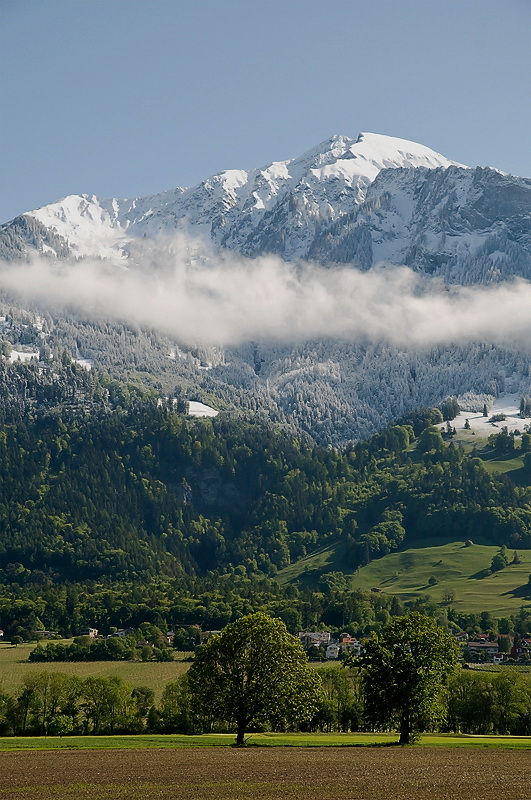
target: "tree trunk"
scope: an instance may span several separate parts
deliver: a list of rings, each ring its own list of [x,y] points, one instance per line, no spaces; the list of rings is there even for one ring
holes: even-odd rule
[[[399,744],[404,745],[409,745],[410,743],[411,730],[409,709],[402,712],[400,723],[400,735]]]
[[[237,719],[237,728],[236,745],[241,747],[244,743],[244,739],[246,727],[246,719]]]

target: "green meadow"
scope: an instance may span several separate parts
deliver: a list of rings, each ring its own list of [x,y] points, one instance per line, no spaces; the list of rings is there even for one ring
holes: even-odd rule
[[[173,749],[207,747],[233,747],[235,738],[235,734],[205,734],[192,736],[180,735],[84,736],[46,737],[0,737],[0,751],[41,750]],[[247,736],[246,747],[387,747],[397,744],[397,733],[293,733],[289,734],[275,733],[252,733]],[[416,746],[425,747],[489,748],[504,749],[531,749],[531,737],[497,736],[480,736],[460,734],[448,734],[444,735],[423,735]]]
[[[428,539],[376,560],[353,572],[347,573],[352,589],[369,590],[378,589],[390,595],[396,595],[405,600],[410,600],[420,595],[429,595],[437,603],[452,605],[456,609],[474,613],[489,611],[495,613],[497,617],[517,612],[522,606],[531,607],[531,591],[527,587],[531,566],[531,551],[519,550],[520,563],[509,566],[486,577],[480,577],[481,572],[489,567],[493,556],[498,552],[498,547],[482,543],[475,543],[467,547],[463,541],[442,541],[438,539]],[[329,546],[279,572],[279,579],[285,583],[295,581],[314,586],[320,575],[332,571],[344,571],[341,548],[335,544]],[[437,583],[429,583],[432,576],[436,579]]]
[[[185,672],[189,664],[183,660],[167,662],[115,661],[32,663],[27,661],[30,651],[35,647],[35,643],[12,646],[3,642],[0,646],[0,686],[8,693],[16,692],[26,675],[42,672],[59,672],[84,678],[117,676],[133,686],[145,686],[154,690],[157,702],[165,685],[176,679]],[[182,659],[190,654],[176,654]]]

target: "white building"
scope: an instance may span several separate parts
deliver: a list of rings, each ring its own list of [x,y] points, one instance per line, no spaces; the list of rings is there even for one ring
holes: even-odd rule
[[[326,659],[336,659],[339,657],[340,647],[337,643],[332,643],[327,646],[326,653]]]

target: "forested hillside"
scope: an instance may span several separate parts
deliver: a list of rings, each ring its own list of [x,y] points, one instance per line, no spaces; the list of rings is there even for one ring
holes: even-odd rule
[[[33,365],[3,365],[5,393],[0,406],[1,551],[3,579],[20,579],[38,570],[58,581],[97,578],[107,575],[126,579],[160,574],[197,576],[242,567],[249,573],[270,575],[332,539],[344,539],[349,565],[355,567],[392,550],[409,539],[449,534],[465,539],[479,534],[502,546],[529,547],[531,513],[529,493],[504,478],[494,478],[485,471],[480,460],[465,456],[459,447],[447,446],[439,431],[428,426],[443,419],[438,410],[417,413],[363,443],[342,451],[317,446],[271,424],[228,415],[212,420],[187,418],[173,401],[146,395],[132,395],[126,387],[101,381],[72,364],[46,376]]]
[[[366,439],[398,417],[425,406],[438,405],[447,395],[474,396],[480,410],[484,402],[506,392],[530,394],[529,353],[520,343],[494,346],[483,341],[413,349],[402,348],[389,343],[365,341],[349,342],[336,339],[281,344],[254,342],[234,348],[185,345],[153,329],[100,319],[93,319],[40,308],[20,308],[0,296],[0,349],[16,363],[34,353],[43,382],[52,365],[79,361],[91,364],[95,371],[122,385],[139,388],[206,402],[217,409],[244,412],[291,427],[301,435],[308,434],[320,444],[342,447],[349,441]]]
[[[529,488],[515,486],[506,476],[489,476],[480,459],[467,456],[440,434],[441,411],[433,408],[410,415],[368,441],[340,451],[297,438],[289,429],[240,415],[220,414],[215,420],[186,417],[178,401],[139,392],[65,362],[47,370],[35,364],[0,364],[4,390],[0,399],[0,580],[3,587],[2,622],[5,629],[31,628],[33,620],[46,612],[45,626],[69,631],[76,622],[124,625],[151,619],[149,610],[174,625],[201,622],[215,627],[258,606],[281,612],[294,629],[300,624],[347,624],[351,618],[363,626],[374,623],[379,608],[389,610],[391,599],[353,599],[341,574],[320,575],[316,586],[300,592],[296,586],[280,587],[274,579],[277,571],[331,543],[342,548],[344,570],[350,571],[413,541],[440,536],[464,540],[479,537],[500,547],[527,548],[531,545],[531,502]],[[146,583],[159,581],[159,600],[148,596]],[[221,596],[212,598],[224,575],[229,582]],[[337,592],[343,592],[343,605],[337,603]]]

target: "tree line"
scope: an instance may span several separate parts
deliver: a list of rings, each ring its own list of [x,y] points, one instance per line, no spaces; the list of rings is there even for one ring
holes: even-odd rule
[[[0,735],[78,735],[154,733],[199,734],[213,732],[236,732],[238,745],[253,731],[400,731],[401,743],[411,743],[418,733],[427,731],[531,735],[531,676],[508,668],[496,673],[459,669],[455,640],[431,619],[417,613],[395,618],[380,634],[365,641],[363,654],[341,663],[312,668],[300,643],[279,620],[258,612],[239,619],[202,646],[188,672],[165,686],[158,702],[149,686],[133,686],[115,676],[81,678],[59,672],[40,671],[25,676],[16,694],[0,693]]]
[[[27,642],[38,638],[37,630],[54,630],[64,637],[77,636],[85,627],[94,626],[104,635],[112,634],[118,628],[133,628],[145,632],[141,636],[160,647],[163,634],[172,629],[176,650],[194,650],[199,630],[219,630],[240,617],[256,611],[262,611],[283,620],[292,634],[302,630],[328,629],[336,639],[342,631],[358,637],[381,631],[390,620],[407,612],[417,610],[455,631],[464,631],[473,639],[478,633],[531,635],[531,609],[523,606],[512,615],[497,617],[494,612],[471,613],[454,609],[450,593],[443,607],[425,594],[407,603],[393,595],[350,589],[342,572],[331,572],[323,574],[315,588],[280,583],[272,578],[242,575],[235,571],[226,574],[172,580],[156,579],[145,584],[138,582],[83,582],[73,585],[55,584],[49,579],[21,585],[0,586],[0,622],[7,642],[16,636]]]

